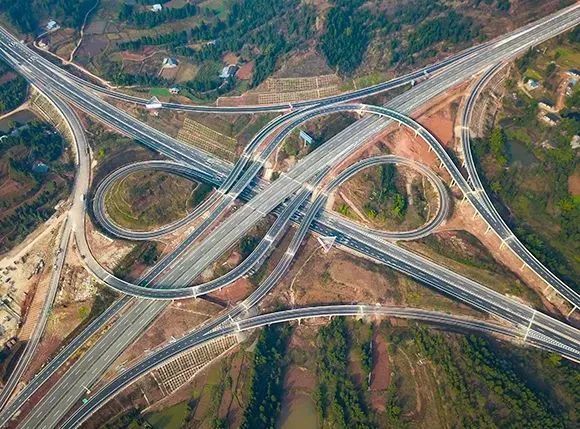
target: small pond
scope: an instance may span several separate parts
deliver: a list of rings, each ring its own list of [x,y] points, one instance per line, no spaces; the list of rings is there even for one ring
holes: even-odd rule
[[[21,110],[5,118],[0,120],[0,133],[5,133],[9,131],[11,124],[16,123],[22,125],[32,121],[38,119],[31,111],[27,110]]]

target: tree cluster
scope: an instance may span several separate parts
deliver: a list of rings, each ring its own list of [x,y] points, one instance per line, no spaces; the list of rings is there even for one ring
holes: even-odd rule
[[[22,76],[18,75],[11,79],[1,84],[0,85],[0,113],[4,113],[12,110],[21,105],[25,101],[28,91],[28,83]]]
[[[329,65],[336,68],[340,73],[347,74],[351,74],[357,69],[365,55],[371,37],[372,23],[370,14],[365,10],[361,8],[362,0],[334,0],[332,9],[328,12],[325,32],[321,39],[321,49],[327,60]]]
[[[576,167],[577,161],[573,150],[570,145],[571,137],[580,133],[580,119],[573,117],[563,117],[558,125],[559,131],[551,142],[555,147],[545,151],[535,150],[541,164],[535,167],[545,183],[549,183],[550,193],[532,193],[521,190],[519,176],[510,169],[501,169],[488,179],[484,177],[481,178],[505,205],[520,207],[519,214],[530,215],[533,210],[530,200],[538,206],[547,207],[552,200],[555,207],[553,217],[560,226],[559,238],[571,246],[576,246],[580,241],[580,201],[569,194],[568,179]],[[561,252],[541,237],[541,231],[535,232],[522,221],[518,222],[508,214],[507,218],[518,237],[535,256],[552,271],[556,272],[562,279],[576,289],[578,283],[572,267]],[[508,136],[503,127],[494,127],[488,139],[481,139],[474,147],[475,160],[479,165],[482,159],[487,156],[496,164],[505,167],[510,159],[510,152],[508,148],[509,139],[516,137]],[[517,126],[524,127],[536,122],[537,101],[532,100],[526,107],[522,116],[512,119]],[[525,54],[523,62],[522,69],[528,69],[530,54]]]
[[[570,32],[568,37],[570,42],[575,43],[580,43],[580,26],[577,26]]]
[[[32,122],[26,127],[22,128],[17,136],[9,136],[0,140],[0,157],[4,157],[10,149],[18,146],[27,148],[25,152],[18,151],[18,159],[27,163],[27,167],[31,166],[33,161],[40,158],[46,162],[56,161],[62,154],[64,150],[64,142],[61,136],[57,133],[49,126],[40,122]],[[11,154],[15,152],[11,150]]]
[[[472,388],[467,382],[454,358],[453,352],[442,335],[431,332],[425,327],[419,326],[415,328],[414,338],[422,356],[427,358],[436,365],[445,381],[446,386],[451,395],[447,400],[453,404],[453,408],[456,414],[456,418],[460,420],[459,427],[474,428],[478,428],[483,429],[496,427],[486,411],[480,405],[485,402],[482,391]]]
[[[386,396],[386,406],[385,412],[389,429],[390,428],[397,429],[404,429],[408,426],[403,419],[402,410],[400,403],[400,399],[397,394],[397,387],[392,380],[387,389]]]
[[[55,210],[52,203],[55,197],[60,193],[56,185],[43,192],[34,199],[21,205],[9,216],[0,219],[0,229],[3,240],[0,243],[0,251],[7,251],[10,247],[11,243],[21,241],[33,229],[38,225],[51,217]]]
[[[50,16],[52,18],[56,19],[64,25],[74,28],[80,28],[88,11],[94,6],[94,0],[0,0],[0,10],[6,12],[9,19],[19,30],[25,33],[33,33],[43,26],[40,21],[40,17]]]
[[[281,399],[283,392],[284,359],[291,330],[288,325],[278,325],[266,328],[262,331],[255,350],[253,372],[249,392],[249,399],[241,428],[245,429],[256,428],[275,428],[281,408]]]
[[[325,426],[339,429],[354,428],[364,429],[373,427],[357,388],[350,379],[347,368],[348,358],[348,334],[344,318],[336,318],[318,332],[318,366],[317,370],[319,381],[316,396],[320,420],[325,422]]]
[[[0,213],[5,216],[0,216],[0,252],[8,250],[13,244],[22,240],[36,226],[50,217],[54,212],[54,206],[65,188],[62,184],[62,179],[50,174],[37,174],[32,171],[33,161],[40,159],[47,163],[51,169],[59,170],[61,166],[57,161],[61,156],[64,150],[64,142],[61,136],[52,130],[51,126],[38,122],[31,122],[27,128],[22,128],[18,136],[7,136],[0,141],[0,157],[5,169],[0,174],[22,184],[27,191],[11,197],[6,196],[0,200]]]
[[[510,0],[476,0],[475,3],[476,8],[482,2],[488,5],[495,3],[496,7],[497,10],[504,11],[509,11],[511,7],[511,3]]]
[[[437,367],[451,391],[452,396],[446,399],[453,402],[458,418],[462,420],[461,427],[493,428],[540,428],[553,429],[566,427],[564,419],[557,410],[552,407],[537,387],[528,382],[526,377],[521,376],[512,362],[494,350],[486,339],[472,335],[458,339],[458,343],[453,345],[444,335],[432,332],[424,327],[416,327],[415,332],[415,341],[422,355],[426,357]]]
[[[103,70],[103,75],[109,80],[117,85],[126,86],[158,86],[167,85],[167,81],[164,79],[156,75],[140,74],[131,74],[124,71],[121,64],[117,62],[110,62]]]
[[[454,43],[458,43],[473,40],[480,34],[478,28],[471,17],[465,16],[451,10],[445,15],[426,22],[420,25],[408,36],[406,49],[397,50],[399,57],[409,57],[441,41],[448,41]]]
[[[119,277],[122,278],[126,277],[136,263],[142,263],[148,266],[152,266],[158,259],[161,254],[155,242],[141,242],[128,253],[114,269],[114,274]]]
[[[199,11],[198,7],[190,3],[186,3],[183,7],[177,8],[164,8],[160,11],[156,12],[150,11],[140,12],[132,5],[125,3],[121,8],[118,16],[120,21],[126,21],[139,28],[153,28],[163,23],[170,22],[187,18],[197,15]]]
[[[258,85],[273,72],[280,57],[292,49],[305,45],[311,35],[315,17],[312,7],[303,5],[297,0],[237,0],[232,6],[228,17],[224,20],[217,19],[210,22],[205,21],[187,32],[175,32],[145,37],[120,44],[121,49],[137,50],[148,45],[167,45],[174,53],[188,57],[198,64],[207,61],[221,61],[221,57],[227,52],[234,52],[240,54],[243,60],[255,60],[255,70],[251,83],[252,87]],[[203,47],[196,49],[185,46],[192,43],[199,43]]]
[[[125,42],[119,43],[118,46],[121,50],[137,50],[144,46],[159,45],[168,45],[169,47],[176,46],[181,46],[188,43],[188,36],[187,31],[159,34],[155,36],[146,36]]]
[[[530,48],[525,54],[517,59],[515,63],[520,73],[524,73],[528,67],[529,67],[536,57],[537,55],[536,51],[534,49]]]
[[[501,127],[494,127],[491,133],[489,140],[489,144],[490,150],[497,162],[499,166],[505,167],[509,160],[509,151],[507,145],[507,138],[505,133]]]
[[[376,33],[389,38],[388,46],[391,52],[391,63],[396,64],[400,62],[413,62],[415,55],[420,53],[424,56],[436,53],[430,47],[438,42],[447,41],[453,43],[468,41],[481,35],[472,18],[457,13],[443,2],[428,0],[417,0],[405,2],[386,12],[372,13],[363,1],[333,0],[333,5],[327,16],[325,32],[322,37],[320,47],[329,64],[344,74],[353,74],[362,62],[369,44]],[[409,28],[413,30],[405,37],[401,36]]]
[[[565,428],[565,423],[557,411],[552,409],[545,399],[532,390],[525,380],[518,375],[510,361],[501,358],[492,351],[487,341],[483,338],[470,335],[462,340],[462,348],[468,357],[464,361],[466,365],[466,371],[476,374],[478,379],[482,382],[486,390],[499,397],[502,405],[508,409],[510,413],[505,413],[500,410],[491,413],[493,418],[499,426],[507,428],[539,428],[548,429]]]
[[[260,240],[258,237],[252,236],[244,236],[240,241],[239,248],[242,258],[245,258],[251,254],[258,244],[259,244]]]
[[[397,188],[396,181],[397,176],[395,166],[392,164],[381,165],[380,176],[380,187],[374,186],[369,199],[365,206],[366,213],[369,217],[383,219],[390,216],[400,221],[404,218],[408,206],[406,192]]]

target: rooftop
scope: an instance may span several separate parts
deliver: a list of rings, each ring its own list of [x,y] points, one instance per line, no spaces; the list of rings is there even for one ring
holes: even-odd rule
[[[163,67],[171,68],[176,67],[177,67],[178,63],[178,61],[174,58],[169,57],[165,57],[163,60]]]
[[[223,68],[219,76],[221,78],[226,79],[235,75],[238,69],[238,66],[234,64],[230,64],[230,65],[223,67]]]

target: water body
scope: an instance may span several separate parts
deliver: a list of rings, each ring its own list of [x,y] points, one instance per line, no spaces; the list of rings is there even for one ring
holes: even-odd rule
[[[510,154],[510,165],[517,165],[526,167],[535,164],[537,160],[533,153],[528,149],[526,145],[519,142],[513,139],[508,139],[507,143]]]
[[[0,133],[7,133],[10,129],[11,125],[15,123],[18,125],[23,125],[38,119],[30,110],[23,110],[15,113],[1,120],[0,121]]]
[[[306,393],[299,392],[297,397],[289,403],[286,401],[282,407],[279,427],[282,429],[292,429],[296,428],[305,429],[316,429],[319,427],[316,406],[312,398]]]

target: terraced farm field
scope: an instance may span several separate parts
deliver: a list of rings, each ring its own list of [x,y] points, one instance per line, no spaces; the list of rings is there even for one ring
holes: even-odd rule
[[[234,138],[225,135],[196,121],[186,118],[182,127],[179,131],[177,137],[179,140],[192,145],[230,161],[234,160],[236,156],[235,150],[237,142]]]

